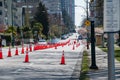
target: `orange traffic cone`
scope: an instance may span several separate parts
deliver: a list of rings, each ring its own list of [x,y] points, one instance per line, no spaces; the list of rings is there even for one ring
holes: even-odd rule
[[[2,47],[0,45],[0,59],[3,59],[2,51]]]
[[[70,43],[68,43],[68,46],[70,46]]]
[[[9,45],[8,56],[6,57],[12,57],[11,54],[11,49]]]
[[[16,46],[15,56],[16,55],[18,55],[18,47]]]
[[[26,52],[28,52],[28,45],[26,48]]]
[[[61,63],[59,64],[65,65],[65,62],[64,51],[63,51],[61,59]]]
[[[75,48],[73,43],[73,47],[72,50],[76,49]]]
[[[36,45],[34,45],[34,52],[36,49]]]
[[[62,47],[64,47],[64,44],[62,44]]]
[[[29,62],[29,58],[28,51],[26,51],[25,61],[23,62],[28,63]]]
[[[29,47],[31,53],[32,51],[32,45],[30,43]]]
[[[22,46],[21,54],[24,54],[24,46]]]
[[[55,45],[55,49],[57,49],[57,45]]]

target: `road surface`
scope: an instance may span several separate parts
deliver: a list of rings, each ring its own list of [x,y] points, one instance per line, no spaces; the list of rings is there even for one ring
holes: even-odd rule
[[[11,49],[12,57],[7,57],[9,48],[2,48],[3,58],[4,59],[0,59],[0,80],[79,80],[80,72],[81,63],[82,59],[82,53],[85,47],[85,45],[81,43],[80,44],[80,45],[76,47],[77,46],[73,44],[71,39],[71,43],[70,45],[66,45],[62,47],[62,46],[57,47],[57,49],[53,48],[46,49],[42,50],[38,50],[34,51],[28,53],[29,57],[29,62],[25,63],[25,55],[27,54],[21,54],[21,47],[18,48],[19,53],[20,54],[16,56],[15,53],[16,48],[13,48]],[[64,54],[65,64],[63,65],[59,64],[61,63],[61,59],[63,53]],[[73,50],[73,45],[74,45],[74,49]]]

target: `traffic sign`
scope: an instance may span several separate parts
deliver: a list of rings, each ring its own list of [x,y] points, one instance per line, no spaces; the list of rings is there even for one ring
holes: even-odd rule
[[[119,8],[120,4],[119,3],[120,1],[118,0],[105,0],[104,3],[104,32],[118,32],[120,29],[119,25],[120,27],[120,17],[119,16],[120,12]]]
[[[88,20],[86,20],[85,23],[86,26],[90,26],[90,21]]]

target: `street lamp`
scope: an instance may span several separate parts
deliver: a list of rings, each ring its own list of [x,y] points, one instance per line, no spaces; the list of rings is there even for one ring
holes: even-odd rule
[[[13,13],[14,15],[13,10],[13,0],[12,0],[11,5],[11,10],[12,22],[12,47],[14,47],[14,40],[13,27]]]
[[[94,0],[91,0],[90,2],[91,4],[90,3],[90,7],[91,9],[90,8],[91,12],[91,15],[92,13],[91,18],[91,22],[90,20],[91,28],[91,64],[90,69],[98,69],[97,65],[96,67],[96,63],[95,50],[95,37],[94,24],[94,6],[92,6],[91,5],[92,4],[93,5],[94,3],[93,4]],[[89,25],[88,14],[88,0],[86,1],[86,5],[87,11],[84,7],[80,6],[78,7],[81,7],[85,10],[87,15],[87,19],[88,21],[84,22],[88,24],[86,25]],[[87,50],[89,48],[88,39],[87,40]],[[88,34],[87,32],[87,36],[88,38]]]
[[[24,40],[23,39],[23,32],[22,28],[20,29],[21,33],[21,44],[23,45]]]
[[[94,24],[94,2],[91,2],[90,7],[92,16],[91,14],[91,64],[90,69],[98,69],[97,65],[96,67],[96,62],[95,49],[95,37]]]

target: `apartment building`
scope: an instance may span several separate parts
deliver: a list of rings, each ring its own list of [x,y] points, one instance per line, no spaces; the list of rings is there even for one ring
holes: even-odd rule
[[[4,16],[5,18],[5,12],[4,8],[5,4],[4,6],[4,1],[2,0],[0,0],[0,31],[3,31],[5,27],[5,21]]]
[[[65,10],[69,15],[74,25],[75,23],[75,1],[73,0],[61,0],[61,7],[62,11]]]
[[[33,17],[33,15],[35,12],[36,7],[37,7],[40,0],[0,0],[0,26],[6,25],[9,26],[13,25],[14,26],[22,26],[26,23],[24,23],[24,18],[27,11],[26,11],[28,7],[29,12],[28,10],[28,12],[30,21]],[[0,27],[0,31],[2,28],[3,27]]]
[[[47,9],[49,16],[50,21],[49,19],[50,25],[55,24],[62,25],[63,23],[62,15],[61,6],[60,0],[41,0],[41,1],[45,6]]]
[[[26,17],[28,22],[30,22],[32,20],[35,13],[36,8],[38,5],[40,0],[13,0],[13,2],[15,10],[13,9],[15,11],[14,18],[14,25],[17,26],[24,26],[25,24],[25,17]]]
[[[71,19],[72,20],[73,24],[75,23],[75,13],[74,12],[75,12],[75,8],[74,8],[74,0],[41,0],[43,4],[45,4],[46,7],[50,16],[52,14],[52,15],[58,15],[54,17],[56,17],[59,16],[59,19],[60,21],[58,21],[60,24],[64,24],[64,22],[63,22],[63,11],[65,10],[68,14],[70,16]],[[55,22],[56,20],[53,20]],[[61,21],[61,22],[60,22]]]
[[[4,1],[2,0],[0,0],[0,24],[4,24],[5,22],[4,18],[5,16],[4,3]]]
[[[61,11],[61,6],[60,8],[61,3],[60,5],[60,0],[41,0],[41,1],[45,6],[47,9],[49,14],[60,13]]]
[[[71,18],[74,24],[74,0],[0,0],[0,24],[17,26],[23,26],[25,23],[25,17],[26,15],[24,14],[28,14],[28,18],[30,18],[27,20],[32,20],[33,16],[35,13],[36,7],[37,7],[39,2],[42,1],[43,5],[44,3],[46,7],[49,15],[51,15],[48,17],[54,17],[54,20],[51,22],[57,23],[61,24],[59,25],[63,24],[62,10],[63,8],[67,11]]]

